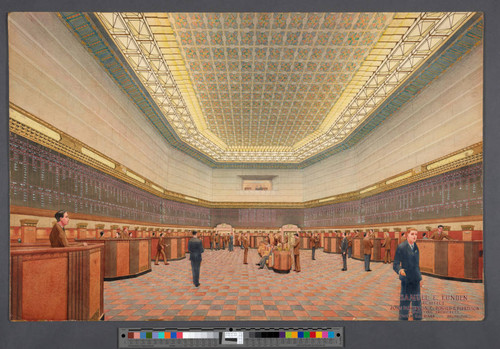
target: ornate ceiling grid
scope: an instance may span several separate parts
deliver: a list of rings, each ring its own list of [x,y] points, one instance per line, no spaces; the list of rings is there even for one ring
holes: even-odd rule
[[[99,13],[97,16],[180,139],[218,162],[271,162],[300,163],[342,142],[360,125],[473,14],[468,13],[180,13]]]
[[[176,33],[176,38],[182,48],[193,78],[193,82],[211,130],[235,151],[281,147],[291,150],[293,145],[302,139],[304,134],[310,134],[316,130],[341,93],[345,83],[349,80],[393,16],[382,13],[373,14],[265,13],[214,14],[173,14],[170,18]]]

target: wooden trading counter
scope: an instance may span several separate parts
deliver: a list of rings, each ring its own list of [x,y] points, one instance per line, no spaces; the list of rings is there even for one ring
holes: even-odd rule
[[[250,233],[249,246],[251,248],[258,248],[259,244],[262,242],[264,242],[266,237],[262,234],[258,233]]]
[[[175,236],[170,237],[168,236],[165,238],[167,246],[165,251],[167,260],[178,260],[182,259],[186,257],[186,252],[185,237]],[[154,260],[157,252],[157,247],[159,238],[151,238],[151,259]],[[161,260],[164,257],[160,257]]]
[[[151,238],[114,239],[112,238],[104,238],[102,239],[91,239],[77,240],[80,242],[87,242],[89,245],[98,244],[104,245],[105,257],[104,263],[105,265],[105,272],[104,276],[105,280],[110,280],[136,276],[146,273],[151,271]]]
[[[420,253],[420,269],[423,274],[432,275],[453,279],[459,279],[471,281],[483,281],[482,245],[482,241],[477,241],[417,240]]]
[[[312,245],[309,236],[308,236],[301,234],[300,233],[299,240],[300,238],[300,243],[299,248],[302,249],[312,249]]]
[[[273,270],[278,273],[289,273],[291,269],[292,265],[292,259],[290,251],[274,251],[273,254],[274,262],[273,266]]]
[[[340,243],[341,243],[342,238],[334,236],[325,236],[324,239],[324,252],[329,253],[341,253]]]
[[[417,240],[417,244],[420,252],[420,269],[423,274],[451,279],[479,282],[483,280],[482,241],[440,240]],[[383,261],[385,250],[381,245],[385,239],[379,238],[375,238],[373,241],[374,246],[372,250],[371,260],[379,262]],[[363,238],[355,238],[353,242],[353,258],[363,260]],[[393,262],[397,247],[398,240],[392,237],[391,242],[391,260]]]
[[[98,320],[102,318],[104,313],[103,300],[104,256],[104,246],[99,245],[53,248],[49,246],[23,247],[17,246],[11,249],[11,292],[10,296],[11,314],[11,320],[26,320],[30,321],[47,320]]]

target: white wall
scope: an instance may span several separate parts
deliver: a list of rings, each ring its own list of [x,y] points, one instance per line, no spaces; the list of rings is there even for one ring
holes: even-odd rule
[[[454,65],[437,80],[423,90],[412,100],[381,125],[366,138],[350,149],[322,161],[305,169],[303,173],[304,187],[304,201],[317,199],[360,189],[379,181],[441,157],[475,143],[482,141],[482,135],[483,46],[478,46]]]
[[[150,180],[170,190],[211,201],[211,169],[207,166],[170,146],[146,119],[143,114],[118,87],[96,60],[82,45],[55,14],[43,13],[14,13],[9,16],[9,35],[10,101],[68,134],[78,139]]]

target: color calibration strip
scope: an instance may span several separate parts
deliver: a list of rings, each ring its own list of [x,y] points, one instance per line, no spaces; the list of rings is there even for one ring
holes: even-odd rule
[[[168,347],[226,347],[230,346],[245,347],[259,347],[300,346],[301,348],[314,347],[343,347],[344,338],[343,333],[343,328],[315,329],[306,330],[302,329],[282,330],[284,329],[268,329],[261,331],[233,328],[224,330],[220,329],[206,330],[181,331],[149,329],[120,329],[119,334],[119,348],[137,348],[143,346],[163,348]]]

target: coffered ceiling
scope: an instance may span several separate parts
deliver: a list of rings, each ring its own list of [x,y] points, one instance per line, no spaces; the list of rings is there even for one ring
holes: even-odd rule
[[[422,79],[422,71],[444,54],[446,49],[467,35],[476,38],[460,44],[459,55],[464,54],[482,38],[482,20],[477,13],[455,13],[93,13],[60,13],[61,17],[115,79],[172,145],[214,166],[249,165],[302,167],[353,144],[346,140],[365,137],[379,122],[370,122],[386,108],[399,108],[389,104],[416,79]],[[429,82],[460,57],[456,53],[452,61],[440,66],[427,80]],[[120,64],[109,63],[112,58]],[[410,95],[419,91],[412,89]]]

